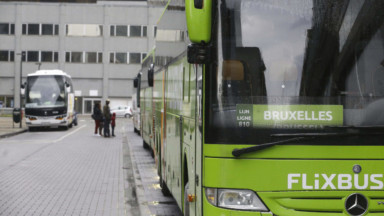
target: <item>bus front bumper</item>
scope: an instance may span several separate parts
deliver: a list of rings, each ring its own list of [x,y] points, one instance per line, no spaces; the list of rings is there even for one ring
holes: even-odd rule
[[[66,117],[59,116],[57,117],[40,117],[26,116],[26,125],[29,127],[54,127],[67,126],[69,121],[68,120]]]

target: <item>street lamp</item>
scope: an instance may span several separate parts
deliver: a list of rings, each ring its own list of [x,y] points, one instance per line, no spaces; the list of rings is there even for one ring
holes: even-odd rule
[[[18,53],[15,55],[19,55],[21,56],[20,61],[20,97],[19,95],[20,99],[20,128],[22,128],[22,96],[21,92],[22,80],[22,65],[23,57],[25,56],[25,52],[20,52],[22,53]]]

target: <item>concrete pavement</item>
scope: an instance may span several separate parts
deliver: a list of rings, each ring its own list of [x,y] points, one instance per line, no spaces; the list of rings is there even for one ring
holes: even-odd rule
[[[178,216],[182,215],[174,200],[170,197],[164,197],[160,189],[154,161],[149,152],[142,147],[142,138],[133,132],[132,122],[128,119],[118,118],[117,137],[113,138],[93,137],[93,121],[87,116],[80,116],[78,126],[67,131],[55,130],[29,132],[15,136],[10,136],[27,130],[23,122],[24,127],[20,129],[18,124],[13,127],[11,117],[0,117],[0,129],[2,138],[0,141],[0,172],[0,215],[109,215],[146,216],[150,215],[165,216]]]

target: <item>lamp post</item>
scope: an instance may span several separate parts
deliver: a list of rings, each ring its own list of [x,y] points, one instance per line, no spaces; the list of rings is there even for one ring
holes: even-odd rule
[[[25,55],[25,53],[24,52],[18,53],[16,54],[21,56],[20,61],[20,84],[19,82],[20,86],[20,97],[19,95],[20,99],[20,128],[22,128],[22,96],[21,92],[22,80],[22,64],[23,58]]]
[[[42,62],[37,62],[36,65],[38,65],[38,69],[39,71],[42,63]]]

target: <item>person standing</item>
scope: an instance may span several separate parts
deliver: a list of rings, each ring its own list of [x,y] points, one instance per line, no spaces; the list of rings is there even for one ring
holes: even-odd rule
[[[109,106],[110,100],[108,99],[107,98],[106,103],[103,108],[104,122],[104,137],[110,137],[110,132],[109,128],[111,117],[110,109]]]
[[[95,103],[92,116],[95,121],[95,130],[94,135],[98,135],[98,130],[99,132],[100,137],[102,135],[101,132],[101,127],[100,123],[103,117],[103,115],[101,111],[101,106],[99,102],[95,102]]]
[[[112,134],[113,138],[115,136],[114,131],[115,127],[116,123],[115,125],[116,115],[116,113],[113,113],[111,118],[111,122]]]

